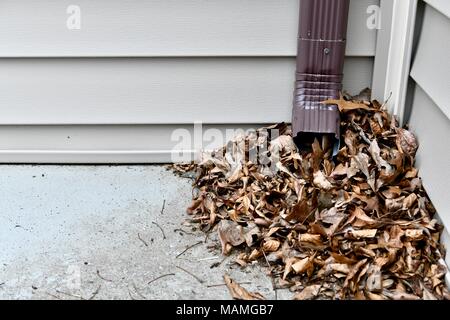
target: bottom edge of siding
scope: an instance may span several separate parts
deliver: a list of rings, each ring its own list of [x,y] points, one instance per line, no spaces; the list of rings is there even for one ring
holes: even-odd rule
[[[198,152],[194,150],[100,150],[16,150],[0,150],[0,163],[3,164],[129,164],[146,163],[150,164],[182,162],[192,161],[196,159]],[[179,154],[183,154],[183,160],[177,160]]]

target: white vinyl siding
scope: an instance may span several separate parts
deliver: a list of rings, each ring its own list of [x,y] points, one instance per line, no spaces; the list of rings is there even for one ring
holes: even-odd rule
[[[419,42],[413,65],[411,72],[411,76],[425,91],[448,118],[450,118],[450,58],[450,19],[430,6],[426,6],[423,20],[423,24]]]
[[[161,124],[202,122],[207,123],[259,123],[290,122],[294,80],[295,58],[148,58],[90,59],[14,59],[0,60],[0,87],[2,91],[0,98],[1,117],[0,124]],[[346,58],[344,87],[354,93],[370,84],[373,61],[363,58]]]
[[[448,231],[450,228],[450,203],[448,193],[448,184],[450,180],[450,150],[448,142],[450,135],[450,109],[449,105],[450,97],[450,62],[449,58],[450,46],[450,19],[448,13],[448,1],[428,0],[424,10],[422,26],[410,76],[416,82],[409,123],[411,128],[418,138],[420,144],[417,156],[417,164],[425,187],[438,212],[441,219]]]
[[[450,211],[449,188],[448,184],[450,180],[450,150],[448,140],[450,136],[450,121],[442,111],[440,107],[436,105],[421,87],[417,86],[415,89],[414,104],[412,111],[411,118],[409,122],[411,129],[417,136],[419,140],[419,148],[417,156],[416,164],[419,169],[419,174],[423,180],[424,186],[432,200],[442,220],[446,223],[446,227],[450,227]]]
[[[443,14],[448,18],[450,18],[450,1],[446,0],[424,0],[427,4],[431,6]]]
[[[83,57],[140,56],[151,57],[186,56],[296,56],[299,0],[108,0],[39,0],[0,0],[0,57]],[[347,55],[354,56],[373,56],[375,51],[376,32],[366,27],[367,7],[372,4],[377,4],[378,0],[352,0],[349,21]],[[67,30],[66,25],[66,8],[72,4],[77,4],[81,9],[81,30]]]
[[[169,162],[176,143],[170,140],[173,129],[190,127],[195,120],[222,128],[253,127],[281,121],[290,122],[294,79],[299,0],[287,0],[87,0],[0,0],[0,162],[86,163]],[[368,5],[379,5],[379,0],[351,0],[345,68],[344,88],[352,93],[371,86],[377,31],[366,27]],[[66,8],[73,3],[81,7],[81,30],[66,29]]]
[[[39,125],[17,126],[6,125],[0,126],[0,144],[3,148],[0,152],[0,158],[4,162],[70,163],[106,163],[111,162],[124,163],[168,162],[171,158],[172,152],[179,152],[190,149],[183,147],[185,141],[181,141],[179,134],[187,133],[186,137],[191,137],[194,144],[194,125],[185,124],[159,125],[102,125],[98,126],[88,125]],[[247,130],[256,127],[262,126],[262,124],[245,125],[215,124],[217,125],[203,125],[202,130],[207,135],[209,129],[221,131],[225,140],[226,130]],[[210,142],[205,139],[204,148],[217,148],[223,145],[226,141],[215,140]],[[192,156],[192,152],[187,153]]]

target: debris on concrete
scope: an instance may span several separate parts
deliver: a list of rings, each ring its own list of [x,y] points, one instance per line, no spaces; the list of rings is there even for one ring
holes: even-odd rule
[[[332,146],[325,140],[316,139],[310,149],[298,149],[291,137],[289,126],[280,124],[237,136],[224,147],[209,154],[204,154],[200,163],[180,164],[171,167],[181,175],[195,171],[193,200],[187,211],[205,232],[216,231],[224,256],[237,251],[236,263],[243,267],[257,263],[268,266],[270,275],[274,278],[275,288],[290,288],[296,299],[450,299],[444,280],[446,269],[442,259],[444,254],[439,242],[442,227],[433,217],[435,211],[423,187],[413,160],[419,144],[413,134],[405,128],[400,128],[395,118],[377,101],[360,100],[356,97],[342,96],[324,103],[337,104],[341,114],[341,146],[336,158],[332,160]],[[233,298],[248,299],[261,296],[249,293],[226,277],[225,280]],[[251,157],[256,153],[269,160],[261,164]],[[275,128],[280,135],[270,135]]]
[[[216,235],[212,232],[205,243],[205,234],[199,230],[198,225],[189,222],[185,210],[190,201],[191,180],[176,177],[162,165],[116,166],[0,165],[1,182],[0,187],[0,270],[0,299],[53,299],[58,300],[139,299],[231,299],[227,287],[223,284],[223,274],[226,273],[249,290],[260,292],[269,299],[274,298],[270,279],[258,264],[244,270],[233,264],[233,254],[224,259],[220,255],[220,246],[216,246]],[[205,281],[201,283],[177,266],[191,272]],[[279,292],[279,299],[289,299],[289,292]],[[159,228],[151,222],[157,222],[165,232],[165,240]],[[187,247],[200,242],[179,256]],[[46,178],[41,180],[41,174],[45,174]]]

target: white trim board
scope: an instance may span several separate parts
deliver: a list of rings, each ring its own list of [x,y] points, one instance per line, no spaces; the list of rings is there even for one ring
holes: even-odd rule
[[[197,152],[190,150],[100,150],[0,150],[0,163],[13,163],[20,164],[18,163],[64,164],[130,164],[153,163],[172,163],[173,155],[182,153],[192,160],[197,156]]]
[[[381,102],[387,101],[387,106],[398,118],[401,124],[403,121],[405,103],[410,67],[413,41],[414,27],[418,0],[381,0],[381,21],[382,29],[378,31],[373,81],[373,97]]]
[[[168,163],[180,159],[172,156],[181,152],[191,157],[187,160],[193,160],[192,156],[196,155],[195,151],[203,148],[214,149],[222,146],[237,133],[265,126],[264,124],[247,124],[243,125],[229,124],[205,124],[196,127],[192,124],[167,124],[163,125],[57,125],[43,126],[39,125],[27,126],[0,126],[0,163],[60,163],[64,164],[77,163]]]

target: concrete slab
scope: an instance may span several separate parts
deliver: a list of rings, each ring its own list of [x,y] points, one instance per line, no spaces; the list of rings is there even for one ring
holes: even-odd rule
[[[205,235],[187,223],[185,209],[190,202],[191,194],[191,180],[175,176],[161,166],[21,166],[1,165],[0,173],[0,299],[230,299],[226,286],[210,286],[224,283],[222,277],[225,272],[239,282],[250,282],[242,286],[253,291],[257,291],[272,300],[275,296],[266,268],[258,265],[241,269],[228,258],[217,267],[211,268],[213,264],[223,260],[213,236],[205,241]],[[291,294],[285,291],[278,291],[278,298],[290,298]],[[183,250],[198,242],[202,242],[178,257]]]

